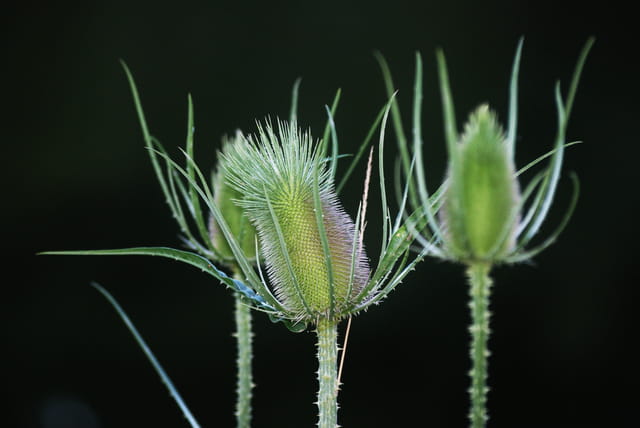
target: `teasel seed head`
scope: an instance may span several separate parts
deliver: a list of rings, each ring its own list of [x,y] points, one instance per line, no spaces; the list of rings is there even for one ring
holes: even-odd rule
[[[258,135],[247,139],[246,144],[232,145],[221,157],[220,166],[227,183],[243,196],[237,200],[257,230],[260,241],[260,253],[266,264],[266,269],[276,297],[287,310],[300,320],[313,321],[321,317],[342,318],[368,281],[370,270],[363,247],[355,235],[355,225],[340,203],[335,192],[333,179],[321,158],[318,144],[314,144],[310,135],[285,122],[278,122],[278,133],[268,121],[264,126],[260,126]],[[322,217],[317,217],[317,210],[321,211]]]

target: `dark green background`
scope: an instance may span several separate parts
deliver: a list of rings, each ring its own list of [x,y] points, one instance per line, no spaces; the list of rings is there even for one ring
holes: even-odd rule
[[[234,351],[231,294],[211,278],[187,266],[157,258],[105,258],[35,257],[42,250],[115,248],[142,245],[180,245],[176,228],[153,176],[119,59],[125,59],[137,79],[151,130],[177,157],[186,132],[186,94],[192,93],[195,105],[197,157],[204,169],[212,166],[221,135],[239,128],[252,132],[255,119],[288,115],[291,85],[301,76],[300,121],[318,136],[325,120],[324,108],[339,87],[344,92],[336,121],[343,152],[353,152],[386,97],[372,50],[381,50],[394,70],[402,110],[410,108],[414,51],[421,51],[425,61],[425,101],[423,125],[432,186],[442,178],[445,162],[434,55],[437,46],[445,48],[459,121],[480,102],[489,102],[504,120],[510,67],[518,37],[525,36],[521,76],[520,121],[517,162],[521,166],[550,149],[555,131],[553,84],[558,77],[566,89],[578,52],[589,35],[598,38],[583,75],[567,138],[586,142],[567,151],[565,171],[577,171],[583,191],[575,217],[558,242],[529,264],[496,268],[489,405],[492,427],[630,427],[637,423],[637,354],[631,351],[638,334],[634,311],[637,299],[637,143],[638,98],[637,27],[630,12],[609,1],[595,6],[557,2],[395,2],[94,2],[75,7],[37,1],[6,7],[2,30],[3,133],[3,304],[0,313],[0,425],[10,427],[179,427],[188,425],[112,308],[87,284],[94,279],[109,289],[126,309],[204,427],[233,427]],[[383,304],[354,319],[340,397],[340,423],[346,427],[466,427],[468,370],[466,289],[462,267],[428,259]],[[293,334],[256,313],[254,427],[312,427],[316,421],[314,334]],[[571,186],[564,178],[544,235],[561,218]],[[380,220],[373,204],[366,242],[375,260]],[[361,191],[361,170],[343,200],[353,215]],[[386,154],[391,162],[395,154],[391,138]]]

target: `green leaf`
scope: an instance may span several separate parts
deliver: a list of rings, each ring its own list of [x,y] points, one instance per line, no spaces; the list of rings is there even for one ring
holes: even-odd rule
[[[378,264],[367,285],[360,293],[355,301],[359,301],[371,293],[379,287],[392,272],[399,258],[409,250],[411,244],[414,240],[414,234],[409,230],[410,226],[417,230],[422,229],[425,225],[426,221],[422,210],[418,210],[409,216],[402,226],[395,230],[391,236],[380,257]]]
[[[574,212],[579,196],[579,182],[577,177],[574,173],[570,175],[573,182],[574,190],[570,204],[563,218],[560,223],[551,235],[541,244],[536,247],[525,252],[517,252],[511,257],[507,259],[507,262],[514,263],[528,260],[535,256],[555,242],[568,223]]]
[[[197,226],[201,239],[205,242],[207,247],[213,248],[209,234],[208,228],[206,223],[200,203],[199,197],[193,186],[189,186],[190,203],[192,208],[192,214]],[[194,115],[192,98],[190,94],[188,96],[188,114],[186,144],[186,151],[189,158],[194,160],[194,134],[195,130],[194,123]],[[191,179],[195,179],[193,163],[187,162],[186,169]]]
[[[420,54],[416,52],[415,80],[414,86],[413,121],[413,153],[415,160],[415,174],[420,198],[420,202],[425,208],[429,206],[429,198],[425,179],[424,164],[422,155],[423,145],[421,126],[421,110],[423,93],[422,88],[422,59]],[[413,184],[413,174],[410,174],[405,165],[405,174],[409,183],[409,187],[412,205],[415,209],[418,205],[417,198],[414,193]]]
[[[511,158],[514,159],[515,151],[515,143],[517,135],[517,113],[518,109],[517,100],[518,100],[517,87],[521,54],[524,39],[521,38],[517,47],[512,70],[509,93],[509,114],[508,118],[507,141],[508,148],[511,154]]]
[[[456,156],[455,146],[458,140],[458,136],[455,116],[455,112],[451,92],[445,57],[443,51],[438,49],[437,54],[438,69],[440,84],[442,103],[444,114],[444,131],[449,154],[449,156]]]
[[[290,123],[297,123],[297,111],[298,107],[299,89],[302,80],[300,77],[295,80],[292,90],[291,106],[290,113]]]
[[[333,124],[333,119],[335,116],[338,105],[341,95],[341,89],[338,89],[335,96],[330,110],[330,114],[324,129],[322,140],[321,158],[326,158],[328,150],[328,141]],[[335,176],[335,167],[333,163],[337,161],[338,148],[337,147],[337,140],[332,140],[332,153],[331,160],[332,164],[330,170],[333,172],[332,178]]]
[[[542,155],[530,162],[528,164],[521,168],[516,172],[516,176],[519,176],[543,160],[555,154],[560,148],[555,148]],[[562,148],[567,148],[575,145],[584,143],[581,141],[575,141],[562,145]]]
[[[333,116],[328,106],[324,106],[327,112],[328,119],[328,123],[330,127],[330,132],[332,144],[331,143],[332,150],[332,154],[330,158],[329,168],[330,172],[330,176],[335,179],[337,168],[337,161],[339,157],[338,152],[338,139]]]
[[[263,297],[255,293],[253,289],[240,281],[232,278],[212,264],[208,259],[195,253],[166,247],[135,247],[131,248],[96,250],[58,251],[51,251],[39,253],[43,255],[78,255],[101,256],[115,256],[138,255],[155,256],[172,259],[194,266],[214,277],[227,286],[247,299],[258,308],[272,313],[277,312],[275,308],[265,301]]]
[[[121,61],[124,70],[128,80],[133,98],[135,107],[138,117],[146,147],[150,157],[154,171],[159,182],[167,203],[169,205],[173,215],[179,222],[180,215],[175,206],[168,187],[161,167],[156,156],[156,146],[160,151],[164,151],[161,145],[152,136],[149,131],[136,85],[132,75],[125,62]]]
[[[343,175],[339,183],[336,188],[336,194],[340,194],[341,191],[347,182],[360,159],[369,145],[369,143],[375,134],[375,131],[382,119],[386,109],[386,105],[381,108],[361,145],[360,145],[358,150],[347,170]]]
[[[172,214],[191,246],[198,248],[201,253],[211,253],[197,242],[192,234],[187,220],[182,209],[180,198],[177,196],[175,186],[183,187],[180,182],[176,183],[171,162],[166,161],[166,177],[159,161],[157,153],[161,153],[163,157],[168,158],[166,151],[159,141],[150,134],[136,85],[132,75],[126,64],[120,61],[127,77],[145,142],[145,146],[148,152],[154,172],[159,183],[166,202],[169,206]],[[197,224],[206,245],[211,248],[208,234],[204,233],[202,213],[197,200],[189,202],[189,198],[184,198],[185,203],[190,204],[190,211]],[[189,95],[189,109],[187,143],[187,151],[193,152],[193,111],[191,98]]]
[[[365,302],[357,309],[360,310],[364,309],[373,304],[377,304],[381,300],[385,298],[396,286],[400,284],[405,277],[414,269],[415,265],[421,261],[429,252],[429,250],[425,248],[407,265],[405,265],[408,256],[408,252],[404,253],[405,255],[403,262],[402,262],[394,275],[384,288],[371,299]]]
[[[565,105],[566,116],[566,120],[568,121],[572,108],[579,81],[588,55],[595,41],[595,37],[590,37],[585,44],[578,58],[576,67],[570,84],[568,93]]]
[[[374,55],[381,69],[388,98],[393,99],[391,107],[391,115],[398,146],[403,165],[404,172],[409,169],[411,161],[411,157],[409,153],[407,141],[402,124],[402,120],[397,98],[393,95],[397,92],[396,90],[388,64],[380,52],[376,51]]]
[[[278,311],[282,311],[284,308],[272,294],[267,286],[260,279],[254,270],[252,265],[243,252],[239,244],[217,206],[214,202],[214,198],[212,193],[203,174],[193,160],[184,152],[188,162],[194,163],[193,164],[197,179],[200,183],[194,178],[189,177],[188,173],[164,153],[159,153],[159,155],[165,158],[173,167],[178,172],[188,181],[189,185],[194,187],[207,206],[228,243],[239,266],[252,287],[262,296],[266,299],[268,303]]]
[[[579,56],[571,81],[566,101],[563,104],[560,90],[560,83],[557,82],[555,88],[555,98],[557,110],[558,127],[556,137],[554,152],[549,167],[550,173],[547,185],[545,191],[545,197],[539,211],[534,218],[525,238],[530,239],[537,233],[541,225],[545,219],[554,197],[562,166],[565,143],[566,131],[570,114],[580,78],[587,56],[594,42],[594,38],[589,38],[585,44]]]
[[[388,101],[382,121],[380,129],[378,159],[378,167],[382,216],[382,233],[380,258],[381,260],[386,250],[388,236],[389,222],[389,212],[386,191],[384,167],[384,145],[386,125],[395,94]]]
[[[169,377],[164,370],[126,313],[111,294],[99,284],[93,282],[89,284],[102,294],[114,308],[140,347],[158,375],[169,391],[169,393],[182,411],[184,416],[189,422],[192,428],[196,428],[200,426],[184,402],[182,398]]]

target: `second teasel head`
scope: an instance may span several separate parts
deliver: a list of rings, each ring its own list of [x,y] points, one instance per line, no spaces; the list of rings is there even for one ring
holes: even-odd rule
[[[488,261],[501,258],[513,250],[516,243],[517,218],[521,199],[514,163],[503,131],[497,120],[495,113],[491,111],[487,105],[481,105],[470,116],[458,143],[450,147],[448,170],[440,218],[447,248],[456,258],[465,262]]]
[[[253,263],[256,258],[256,232],[244,210],[239,204],[242,194],[227,183],[223,169],[220,164],[220,159],[235,145],[248,144],[239,130],[233,138],[223,138],[221,149],[217,154],[218,164],[212,178],[212,185],[214,202],[219,209],[245,256]],[[234,255],[227,240],[216,222],[214,217],[210,215],[208,227],[211,243],[222,263],[229,265],[236,264]]]
[[[518,108],[517,84],[522,45],[521,39],[516,51],[509,88],[509,108],[504,132],[499,124],[496,115],[487,105],[482,105],[472,112],[462,132],[458,132],[445,58],[441,50],[437,54],[443,110],[445,140],[449,159],[446,178],[438,190],[431,195],[427,192],[424,169],[421,165],[420,102],[414,103],[414,155],[416,159],[416,172],[405,171],[405,175],[415,182],[416,198],[427,219],[424,225],[416,223],[412,229],[416,238],[431,255],[469,265],[480,263],[490,265],[528,261],[554,242],[567,224],[576,205],[579,189],[577,178],[572,174],[574,193],[564,217],[554,231],[540,243],[531,248],[527,248],[538,233],[551,208],[561,174],[565,147],[574,143],[566,143],[567,127],[580,76],[588,53],[594,41],[589,39],[581,52],[566,97],[562,96],[559,81],[555,85],[554,92],[557,115],[556,135],[553,147],[550,151],[517,170],[514,163]],[[519,184],[520,175],[548,157],[549,163],[521,188]],[[417,54],[415,96],[417,101],[421,100],[422,59]]]

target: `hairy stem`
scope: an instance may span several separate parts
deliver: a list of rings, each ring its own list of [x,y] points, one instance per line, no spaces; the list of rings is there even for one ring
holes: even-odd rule
[[[319,385],[317,403],[319,411],[318,428],[337,428],[337,412],[338,406],[337,401],[338,389],[337,366],[337,322],[330,319],[319,319],[316,330],[318,339],[318,359],[319,367],[317,372]]]
[[[251,310],[249,306],[243,302],[239,294],[235,294],[235,314],[236,330],[235,335],[237,343],[237,398],[235,414],[238,428],[249,428],[251,424],[251,404],[253,383],[251,361],[252,363],[252,342],[253,334],[251,324]],[[239,277],[236,273],[235,278]]]
[[[490,332],[489,324],[490,314],[489,308],[490,292],[492,282],[489,276],[490,264],[482,263],[473,263],[467,269],[470,287],[470,300],[469,307],[471,311],[472,323],[470,327],[470,332],[472,336],[470,354],[472,362],[472,367],[469,373],[471,378],[471,386],[469,390],[471,401],[471,406],[469,415],[471,428],[484,428],[488,418],[486,407],[488,389],[487,384],[487,360],[489,355],[488,346],[488,340]]]

